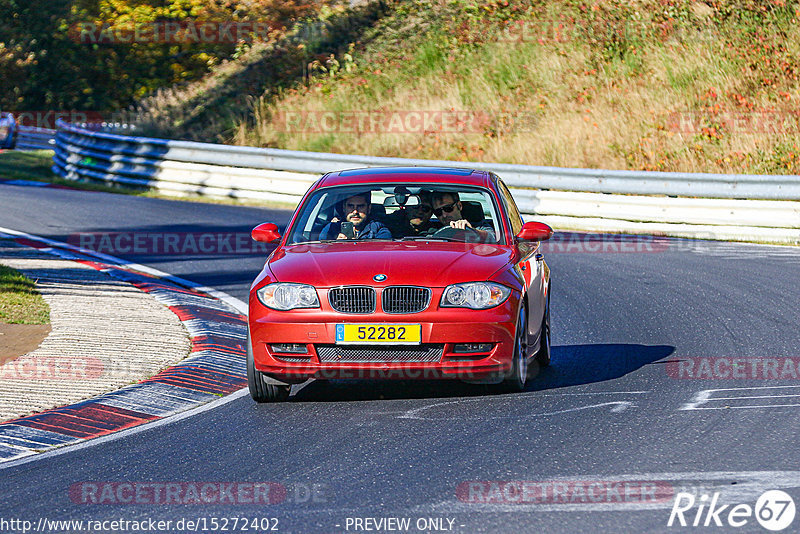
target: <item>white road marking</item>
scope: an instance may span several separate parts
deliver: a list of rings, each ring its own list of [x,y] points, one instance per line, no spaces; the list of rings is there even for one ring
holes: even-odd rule
[[[800,385],[789,385],[787,386],[763,386],[732,388],[726,388],[702,390],[696,393],[690,401],[682,405],[678,410],[716,410],[739,409],[769,408],[780,407],[800,407],[800,404],[749,404],[741,406],[704,406],[707,404],[717,401],[745,400],[764,399],[774,399],[796,397],[800,397],[800,395],[787,393],[783,394],[777,392],[773,395],[747,395],[728,397],[713,397],[714,393],[721,392],[752,392],[757,393],[763,390],[783,390],[798,391],[790,388],[800,388]]]
[[[775,245],[763,244],[716,242],[706,243],[699,241],[693,246],[689,246],[688,250],[695,254],[725,258],[746,259],[770,259],[777,258],[794,262],[800,260],[800,248],[792,245]]]
[[[121,431],[77,443],[51,449],[45,452],[0,464],[0,470],[6,469],[38,460],[64,454],[124,438],[134,434],[177,422],[214,409],[238,399],[249,394],[248,388],[243,388],[227,396],[189,410]]]
[[[800,488],[800,471],[719,471],[709,472],[647,473],[617,475],[611,474],[594,474],[582,476],[560,477],[537,476],[526,479],[535,483],[616,482],[630,482],[637,483],[648,482],[671,485],[674,497],[645,502],[590,502],[586,494],[574,493],[570,498],[579,502],[524,503],[520,502],[499,503],[495,502],[465,502],[456,498],[456,488],[453,486],[453,499],[419,505],[411,509],[411,513],[479,513],[516,512],[524,513],[537,512],[588,512],[592,511],[607,512],[671,509],[676,492],[684,491],[698,495],[720,493],[719,504],[754,503],[761,494],[768,490]],[[499,477],[488,476],[490,483]]]
[[[535,395],[525,395],[528,396],[534,396],[538,397],[543,396],[583,396],[604,395],[608,395],[615,394],[613,395],[624,394],[648,394],[652,391],[608,391],[606,392],[595,392],[573,393],[556,393],[552,394],[546,393],[535,392],[534,391]]]
[[[771,396],[767,395],[753,396],[729,397],[716,397],[712,400],[726,400],[749,399],[754,399],[775,398],[796,397],[800,397],[800,395],[793,394],[791,395],[777,395]]]
[[[488,419],[530,419],[534,417],[546,417],[552,415],[558,415],[563,413],[576,412],[593,408],[601,408],[604,406],[615,406],[610,410],[613,412],[621,412],[634,406],[633,402],[623,401],[615,401],[613,402],[605,402],[598,404],[591,404],[587,406],[579,406],[576,408],[568,408],[564,410],[558,410],[554,412],[535,413],[524,415],[505,415],[490,417]],[[453,402],[445,402],[411,410],[401,415],[397,416],[398,419],[417,419],[431,421],[438,421],[444,419],[464,419],[463,415],[451,417],[420,417],[419,413],[425,410],[458,402],[458,400]],[[481,414],[481,419],[487,419],[486,414]]]
[[[479,417],[483,419],[489,418],[494,420],[501,419],[514,419],[514,420],[549,416],[607,406],[614,406],[610,411],[616,413],[622,412],[628,408],[636,406],[631,401],[611,401],[602,403],[571,408],[549,412],[518,415],[512,415],[490,416],[483,412]],[[432,416],[421,416],[422,413],[428,410],[439,407],[457,404],[464,402],[477,401],[487,402],[487,398],[469,398],[431,404],[429,405],[407,410],[396,416],[399,419],[435,420],[454,419],[462,419],[467,417],[463,415],[438,417]],[[384,413],[381,415],[390,415],[390,413]]]

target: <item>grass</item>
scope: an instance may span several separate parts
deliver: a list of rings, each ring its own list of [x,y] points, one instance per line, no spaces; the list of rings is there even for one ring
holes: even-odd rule
[[[53,173],[51,169],[53,152],[45,150],[37,151],[10,151],[0,152],[0,178],[27,180],[45,182],[81,190],[119,194],[151,198],[188,201],[202,203],[264,207],[282,209],[295,209],[295,204],[261,200],[211,197],[196,195],[189,195],[175,196],[148,189],[135,189],[112,184],[103,184],[86,181],[76,181],[64,179]]]
[[[330,11],[294,33],[277,42],[259,44],[237,60],[220,66],[201,82],[167,89],[137,104],[154,135],[299,150],[414,158],[516,163],[551,166],[662,171],[763,174],[800,174],[800,17],[797,0],[608,0],[603,2],[506,0],[382,0],[357,10]],[[384,117],[416,111],[461,111],[477,119],[448,128],[402,132],[381,126],[361,131],[337,127],[297,128],[280,119],[290,114],[367,112]],[[97,190],[127,192],[110,186],[91,186]],[[261,202],[221,201],[234,204],[267,205]],[[4,168],[7,154],[0,154],[0,173]],[[164,198],[163,193],[134,193]],[[32,165],[31,172],[44,172],[40,166]]]
[[[800,117],[796,109],[800,96],[800,12],[795,1],[723,0],[706,3],[683,0],[611,0],[596,4],[567,0],[539,3],[516,0],[473,3],[469,0],[419,1],[393,3],[393,12],[368,30],[336,62],[349,68],[319,71],[306,82],[270,95],[252,94],[250,116],[242,120],[230,140],[236,144],[386,156],[597,168],[694,172],[800,174]],[[489,117],[478,128],[420,132],[319,130],[289,127],[279,120],[281,114],[309,112],[371,111],[381,113],[441,110],[465,111]],[[515,27],[528,28],[530,38],[508,39]]]
[[[8,324],[49,324],[49,307],[35,288],[35,283],[20,272],[0,264],[0,322]]]
[[[51,171],[53,152],[48,150],[38,150],[34,151],[0,151],[0,178],[5,179],[15,179],[48,181],[56,176]]]

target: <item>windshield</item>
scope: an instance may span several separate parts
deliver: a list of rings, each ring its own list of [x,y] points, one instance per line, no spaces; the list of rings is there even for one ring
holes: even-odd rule
[[[496,204],[488,190],[476,187],[435,184],[392,184],[368,184],[322,188],[312,194],[304,204],[289,233],[287,244],[342,240],[447,241],[474,243],[497,243],[502,237],[502,226],[499,222]]]

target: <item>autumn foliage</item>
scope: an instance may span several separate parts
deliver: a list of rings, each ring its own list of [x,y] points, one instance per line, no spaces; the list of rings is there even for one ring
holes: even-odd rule
[[[301,18],[313,16],[326,2],[311,0],[78,0],[63,1],[42,0],[3,0],[0,4],[0,109],[14,111],[45,110],[91,110],[109,112],[127,107],[135,99],[162,87],[198,79],[223,61],[244,53],[253,41],[244,38],[234,42],[81,42],[76,36],[76,29],[89,24],[112,32],[148,24],[210,20],[233,22],[259,21],[269,27],[271,36],[278,35]]]

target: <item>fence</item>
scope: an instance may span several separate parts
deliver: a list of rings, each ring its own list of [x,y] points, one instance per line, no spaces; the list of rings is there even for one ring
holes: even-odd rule
[[[699,236],[731,240],[754,240],[778,243],[800,243],[800,176],[728,175],[571,169],[522,165],[423,160],[332,154],[222,145],[127,136],[93,130],[58,121],[53,171],[65,178],[152,188],[175,194],[192,194],[296,203],[309,186],[323,173],[350,168],[395,165],[465,167],[496,172],[509,185],[523,213],[563,229],[639,232],[694,237]]]
[[[17,125],[17,132],[16,149],[21,150],[53,150],[55,146],[55,142],[56,130],[50,129]]]

